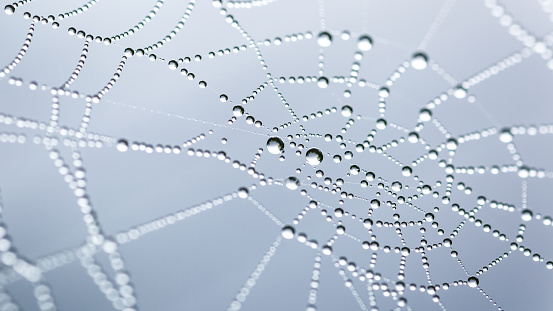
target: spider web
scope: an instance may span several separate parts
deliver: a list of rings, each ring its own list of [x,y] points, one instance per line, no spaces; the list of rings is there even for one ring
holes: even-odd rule
[[[0,139],[2,146],[0,172],[0,310],[546,310],[551,303],[553,256],[551,238],[551,136],[553,129],[550,104],[553,63],[552,1],[446,1],[391,3],[368,1],[171,1],[115,2],[92,0],[77,7],[72,1],[22,1],[4,4],[0,76]]]

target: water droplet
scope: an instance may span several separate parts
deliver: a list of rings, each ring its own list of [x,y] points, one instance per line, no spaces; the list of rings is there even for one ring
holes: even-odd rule
[[[134,50],[131,48],[126,48],[124,51],[125,56],[128,58],[133,56],[134,54]]]
[[[419,113],[419,118],[422,122],[426,122],[431,120],[432,116],[432,112],[428,109],[421,109]]]
[[[366,180],[369,181],[373,181],[375,178],[375,174],[372,172],[367,172],[366,176]]]
[[[352,165],[350,168],[350,174],[355,175],[359,174],[360,170],[359,166],[355,165]]]
[[[242,106],[238,105],[233,107],[233,115],[236,117],[242,116],[244,113],[244,108]]]
[[[199,83],[199,87],[201,88],[205,88],[207,87],[207,83],[204,81],[200,81]]]
[[[295,229],[291,226],[284,226],[282,229],[281,233],[283,238],[288,239],[293,239],[295,234]]]
[[[116,145],[116,149],[121,152],[126,152],[128,149],[128,141],[124,139],[119,139]]]
[[[364,220],[363,223],[364,227],[368,229],[370,229],[372,227],[373,223],[374,222],[370,219],[368,218]]]
[[[421,70],[425,69],[427,67],[428,63],[428,58],[426,54],[419,52],[414,54],[413,55],[411,61],[411,65],[414,69]]]
[[[419,137],[418,133],[414,132],[410,132],[412,133],[409,133],[408,137],[408,141],[411,143],[417,143],[419,141]]]
[[[168,62],[168,65],[171,70],[174,70],[178,68],[178,62],[174,60],[172,60]]]
[[[8,15],[12,15],[15,11],[15,7],[12,5],[6,5],[5,8],[5,13]]]
[[[469,286],[469,287],[474,288],[476,288],[479,284],[479,279],[477,277],[473,276],[472,276],[470,277],[469,277],[467,281]]]
[[[408,175],[409,177],[412,173],[412,169],[408,166],[404,166],[402,169],[402,175],[407,177]]]
[[[228,96],[225,94],[221,94],[219,98],[221,102],[226,102],[228,100]]]
[[[432,222],[434,219],[434,215],[431,213],[426,213],[425,216],[425,220],[428,222]]]
[[[382,130],[386,128],[387,126],[387,121],[384,119],[378,119],[376,123],[376,127],[377,129]]]
[[[238,197],[244,199],[248,197],[249,193],[248,189],[244,187],[238,189]]]
[[[458,143],[456,139],[452,138],[449,138],[446,144],[446,148],[449,150],[456,150],[458,146]]]
[[[509,143],[513,141],[513,136],[509,128],[502,129],[499,135],[499,140],[504,143]]]
[[[342,108],[341,112],[342,116],[347,117],[351,117],[351,116],[353,112],[353,108],[348,105],[344,105]]]
[[[293,190],[299,189],[298,188],[300,184],[300,181],[295,177],[293,176],[291,176],[285,179],[285,185],[288,189]]]
[[[386,87],[381,87],[379,90],[379,96],[383,98],[387,98],[389,96],[390,92],[388,88]]]
[[[452,244],[452,240],[448,238],[447,238],[443,240],[443,245],[446,247],[450,247]]]
[[[318,87],[320,88],[324,88],[328,87],[329,81],[326,77],[320,77],[317,82]]]
[[[453,93],[454,97],[458,98],[459,99],[465,98],[467,94],[467,90],[460,85],[456,87]]]
[[[523,221],[528,221],[532,220],[533,216],[533,214],[531,210],[526,209],[522,211],[521,217]]]
[[[358,48],[362,51],[369,51],[372,47],[372,38],[366,35],[362,36],[361,36],[358,41]]]
[[[321,151],[319,149],[315,148],[310,148],[306,153],[306,158],[307,162],[313,166],[315,166],[319,164],[323,161],[323,155]]]
[[[281,138],[277,137],[272,137],[267,140],[267,147],[268,151],[272,154],[280,154],[284,149],[284,143]]]
[[[331,45],[332,41],[332,36],[327,32],[320,32],[318,36],[317,43],[322,47],[327,47]]]
[[[402,188],[402,184],[398,181],[394,181],[392,184],[392,190],[396,192],[400,191]]]

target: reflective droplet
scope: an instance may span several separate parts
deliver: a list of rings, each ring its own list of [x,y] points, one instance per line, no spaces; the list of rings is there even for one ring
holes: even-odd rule
[[[364,35],[365,36],[361,36],[358,41],[358,48],[362,51],[369,51],[372,47],[372,40],[370,36]]]
[[[448,238],[447,238],[443,240],[443,245],[446,247],[450,247],[452,244],[452,240]]]
[[[458,98],[459,99],[465,98],[467,94],[467,90],[460,85],[456,87],[453,93],[454,97]]]
[[[504,143],[509,143],[513,141],[513,136],[509,128],[502,129],[499,135],[499,140]]]
[[[359,174],[360,170],[359,166],[355,165],[352,165],[350,168],[350,174],[355,175]]]
[[[473,276],[472,276],[470,277],[469,277],[467,281],[469,286],[469,287],[474,288],[476,288],[479,284],[479,279],[477,277]]]
[[[327,32],[320,32],[318,36],[317,43],[322,47],[327,47],[331,45],[332,41],[332,36]]]
[[[373,181],[375,178],[375,174],[372,172],[367,172],[366,176],[366,180],[371,181]]]
[[[248,197],[249,193],[248,189],[244,187],[238,189],[238,197],[244,199]]]
[[[318,165],[319,164],[323,161],[323,155],[321,151],[319,149],[315,148],[310,148],[306,153],[306,159],[308,163],[314,166]]]
[[[126,48],[124,52],[125,56],[128,58],[133,56],[134,54],[134,50],[131,48]]]
[[[284,143],[281,138],[277,137],[272,137],[267,140],[267,148],[270,153],[275,154],[280,154],[284,149]]]
[[[364,220],[363,223],[364,227],[368,229],[370,229],[372,227],[373,223],[374,222],[370,219],[368,218]]]
[[[407,177],[408,175],[409,177],[412,173],[412,169],[408,166],[404,166],[402,169],[402,175]]]
[[[387,87],[383,87],[379,89],[379,93],[378,93],[380,97],[385,98],[387,98],[389,96],[390,92],[388,88]]]
[[[456,150],[458,146],[458,143],[456,139],[452,138],[451,138],[447,140],[446,147],[449,150]]]
[[[284,228],[283,226],[281,233],[283,238],[288,239],[293,239],[295,234],[295,229],[291,226],[285,226]]]
[[[427,222],[431,222],[434,221],[434,215],[432,213],[429,213],[425,214],[425,219]]]
[[[409,133],[408,137],[408,141],[411,143],[417,143],[419,141],[419,137],[418,133],[414,132],[410,132],[412,133]]]
[[[426,54],[419,52],[420,53],[415,53],[412,57],[411,61],[411,65],[414,69],[421,70],[425,69],[427,67],[428,63],[428,58]]]
[[[380,130],[382,130],[386,128],[387,127],[387,123],[385,119],[378,119],[376,123],[376,128]]]
[[[523,221],[528,221],[532,220],[533,216],[533,214],[531,210],[526,209],[522,211],[521,217]]]
[[[228,96],[225,94],[221,94],[219,98],[221,102],[226,102],[228,100]]]
[[[116,145],[116,149],[121,152],[126,152],[128,149],[128,141],[124,139],[119,139]]]
[[[171,70],[174,70],[178,68],[178,62],[174,60],[172,60],[168,62],[168,65]]]
[[[421,109],[419,113],[419,118],[422,122],[426,122],[431,120],[432,114],[432,112],[428,109]]]
[[[238,105],[233,107],[233,115],[236,117],[242,116],[244,113],[244,108],[242,106]]]
[[[396,192],[400,191],[402,188],[402,184],[398,181],[394,181],[392,184],[392,190]]]
[[[342,108],[341,112],[342,116],[347,117],[351,117],[351,116],[353,112],[353,108],[348,105],[344,105]]]
[[[329,82],[327,78],[325,77],[320,77],[317,82],[318,87],[320,88],[324,88],[328,87]]]
[[[300,184],[300,181],[295,177],[293,176],[291,176],[285,179],[285,185],[288,189],[293,190],[299,189],[298,188]]]
[[[15,7],[12,5],[6,5],[5,8],[5,13],[8,15],[12,15],[15,11]]]

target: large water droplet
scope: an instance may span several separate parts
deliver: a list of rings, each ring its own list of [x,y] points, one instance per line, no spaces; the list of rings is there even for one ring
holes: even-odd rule
[[[419,118],[422,122],[426,122],[431,120],[432,114],[432,112],[428,109],[421,109],[419,113]]]
[[[402,168],[402,172],[403,176],[407,176],[406,177],[411,175],[412,174],[412,170],[409,166],[405,166]]]
[[[294,238],[295,230],[292,226],[285,226],[284,228],[283,226],[281,233],[283,238],[288,239],[292,239]]]
[[[116,145],[116,149],[121,152],[126,152],[128,149],[128,141],[124,139],[119,139]]]
[[[329,81],[326,77],[320,77],[317,82],[318,87],[320,88],[324,88],[328,87]]]
[[[348,105],[344,105],[342,108],[341,112],[342,116],[347,117],[351,117],[353,111],[352,107]]]
[[[306,153],[306,159],[308,163],[314,166],[318,165],[319,164],[323,161],[323,155],[321,151],[319,149],[315,148],[310,148]]]
[[[502,129],[499,135],[499,140],[504,143],[509,143],[513,141],[513,136],[509,128]]]
[[[454,97],[458,98],[459,99],[465,98],[467,94],[467,90],[460,85],[456,87],[453,93]]]
[[[479,279],[477,277],[473,276],[472,276],[470,277],[469,277],[467,281],[469,286],[469,287],[474,288],[476,288],[479,284]]]
[[[526,209],[522,211],[521,217],[523,221],[528,221],[532,220],[533,214],[531,210]]]
[[[285,179],[285,185],[288,189],[293,190],[299,189],[298,188],[300,184],[299,180],[295,177],[293,176],[291,176]]]
[[[277,137],[272,137],[267,140],[267,148],[270,153],[275,154],[279,154],[283,151],[284,147],[284,143],[281,138]]]
[[[412,57],[411,61],[411,65],[414,69],[421,70],[425,69],[427,67],[428,63],[428,58],[426,54],[419,52],[420,53],[415,53]]]
[[[6,5],[4,10],[7,15],[12,15],[15,11],[15,7],[12,5]]]
[[[327,47],[331,45],[332,41],[332,36],[327,32],[320,32],[318,36],[317,43],[322,47]]]
[[[362,51],[369,51],[372,47],[372,38],[366,35],[362,36],[361,36],[358,41],[358,48]]]

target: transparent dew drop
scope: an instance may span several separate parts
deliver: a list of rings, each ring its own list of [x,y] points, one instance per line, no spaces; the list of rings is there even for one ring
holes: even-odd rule
[[[428,59],[427,55],[421,52],[419,52],[414,54],[413,55],[411,61],[411,65],[414,69],[421,70],[425,69],[428,65]]]
[[[400,191],[402,188],[402,184],[398,181],[394,181],[392,184],[392,190],[396,192]]]
[[[306,153],[306,159],[309,164],[313,166],[315,166],[319,164],[323,161],[323,155],[321,151],[319,149],[315,148],[310,148]]]
[[[317,43],[322,47],[327,47],[331,45],[332,43],[332,36],[327,32],[320,32],[318,36]]]
[[[374,173],[372,172],[367,172],[366,177],[365,177],[367,181],[373,181],[375,178],[376,177]]]
[[[328,245],[326,245],[322,247],[322,253],[325,255],[331,255],[332,253],[332,247]]]
[[[205,88],[207,87],[207,83],[204,81],[200,81],[199,83],[199,87],[201,88]]]
[[[458,146],[458,143],[456,139],[452,138],[450,138],[446,143],[446,148],[449,150],[456,150]]]
[[[376,123],[376,127],[377,129],[382,130],[386,128],[387,126],[387,121],[384,119],[378,119]]]
[[[283,227],[281,233],[283,238],[288,239],[293,239],[295,234],[295,230],[294,227],[288,225]]]
[[[132,57],[134,54],[135,53],[133,49],[131,48],[126,48],[124,51],[124,55],[128,58]]]
[[[454,97],[459,98],[457,99],[462,99],[466,97],[467,95],[467,90],[460,85],[458,86],[457,86],[453,92]]]
[[[448,238],[447,238],[443,240],[443,245],[446,247],[450,247],[452,244],[452,240]]]
[[[476,288],[479,284],[479,279],[476,277],[474,276],[472,276],[468,278],[467,282],[469,287],[474,288]]]
[[[419,137],[418,133],[414,132],[410,132],[412,133],[409,133],[408,137],[408,141],[411,143],[417,143],[419,141]]]
[[[244,187],[242,187],[238,189],[238,197],[244,199],[248,197],[249,193],[248,189]]]
[[[425,219],[427,222],[431,222],[434,221],[434,214],[430,213],[426,213],[425,215]]]
[[[350,168],[350,174],[355,175],[359,174],[360,170],[359,166],[355,165],[352,165]]]
[[[364,35],[359,38],[357,45],[360,51],[369,51],[372,47],[372,38],[366,35]]]
[[[225,94],[221,94],[219,98],[221,102],[227,102],[228,98],[229,97]]]
[[[329,80],[325,77],[320,77],[317,81],[317,86],[320,88],[327,88],[329,84]]]
[[[15,11],[15,7],[12,5],[6,5],[4,10],[7,15],[12,15]]]
[[[178,68],[178,62],[174,60],[172,60],[168,62],[168,65],[171,70],[174,70]]]
[[[288,189],[293,190],[299,189],[298,188],[300,184],[300,181],[295,177],[293,176],[291,176],[285,179],[285,185]]]
[[[412,171],[411,167],[407,166],[404,166],[402,169],[402,175],[407,177],[412,175]]]
[[[284,143],[281,138],[277,137],[272,137],[268,139],[266,144],[267,148],[268,151],[272,154],[281,154],[284,149]]]
[[[506,129],[502,129],[499,135],[499,140],[504,143],[509,143],[513,141],[513,136],[509,128],[504,128]]]
[[[365,228],[370,229],[373,225],[373,221],[369,218],[365,219],[364,218],[363,224]]]
[[[407,305],[407,301],[406,298],[402,297],[400,298],[399,298],[397,303],[398,307],[405,307]]]
[[[388,88],[386,87],[381,87],[379,90],[379,96],[383,98],[387,98],[389,96],[390,92]]]
[[[528,221],[532,220],[533,216],[533,214],[531,210],[526,209],[522,211],[521,218],[524,221]]]
[[[128,141],[124,139],[119,139],[116,145],[116,149],[121,152],[125,152],[128,151],[129,147],[128,145]]]
[[[352,107],[348,105],[344,105],[341,110],[341,112],[342,116],[347,117],[351,117],[353,111]]]
[[[242,106],[238,105],[233,107],[233,115],[236,117],[242,116],[244,113],[244,108]]]
[[[428,109],[421,109],[419,113],[419,118],[422,122],[426,122],[431,120],[432,116],[432,112]]]

